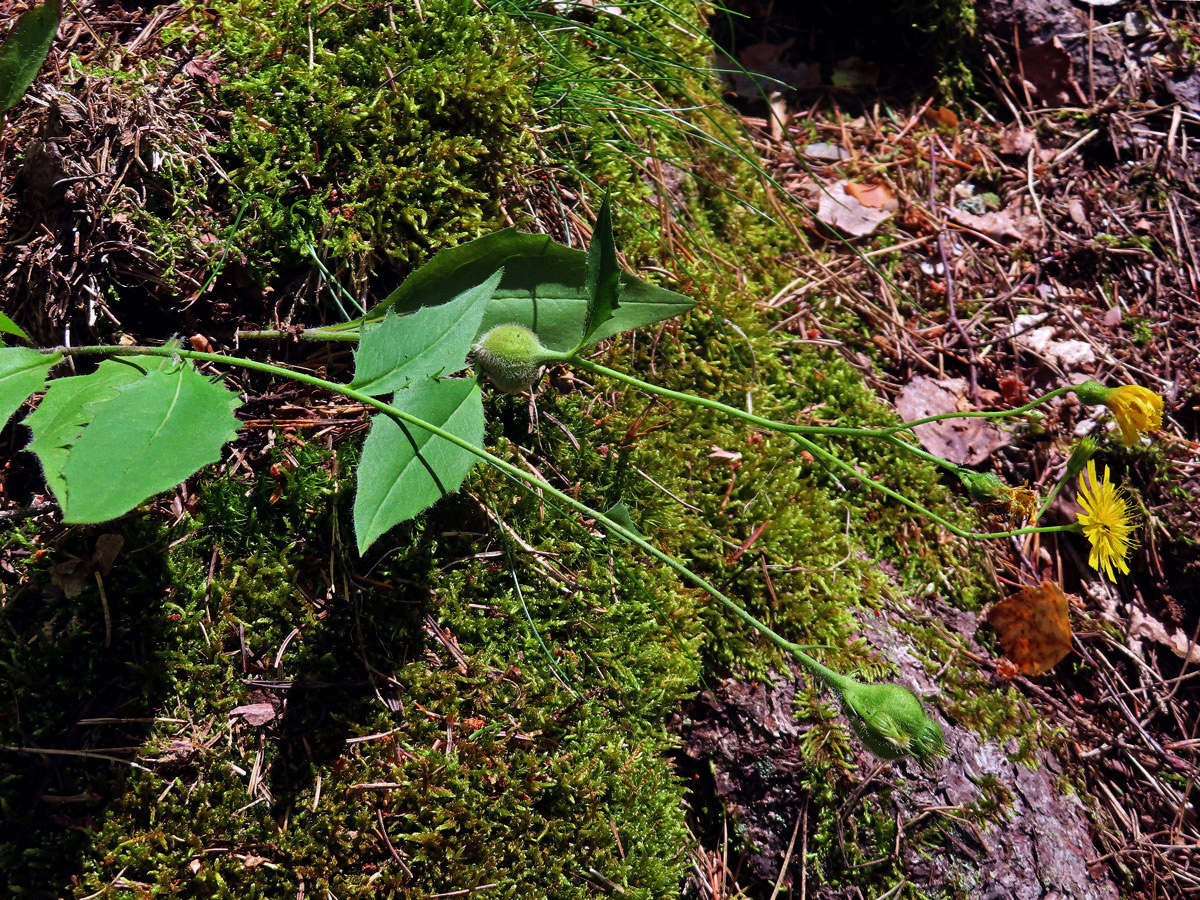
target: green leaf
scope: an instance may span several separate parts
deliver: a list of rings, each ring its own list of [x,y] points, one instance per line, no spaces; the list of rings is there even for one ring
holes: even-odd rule
[[[0,333],[7,333],[18,337],[28,342],[30,340],[27,334],[6,315],[0,312]]]
[[[65,483],[64,522],[93,524],[120,516],[154,494],[170,489],[207,464],[218,461],[222,446],[236,435],[238,423],[232,412],[240,403],[237,396],[220,384],[198,373],[190,363],[183,362],[168,370],[150,370],[130,383],[119,387],[116,398],[93,404],[94,416],[74,443],[61,473]]]
[[[620,525],[639,536],[643,536],[641,531],[637,527],[633,520],[628,506],[623,502],[618,502],[609,509],[605,514],[605,516]],[[618,535],[612,535],[618,539],[628,542],[628,540],[622,536]]]
[[[31,348],[12,348],[0,347],[0,429],[4,426],[12,415],[31,394],[43,390],[48,370],[62,359],[61,353],[47,354]]]
[[[359,464],[357,490],[354,507],[354,525],[360,554],[392,527],[415,516],[445,494],[457,491],[477,458],[468,451],[414,426],[401,426],[388,415],[374,415]],[[484,418],[479,382],[473,379],[420,379],[394,397],[392,404],[473,444],[483,444]]]
[[[505,323],[521,324],[536,332],[544,346],[556,351],[569,351],[577,346],[587,314],[586,253],[559,245],[547,236],[527,234],[508,228],[443,251],[411,275],[392,294],[368,313],[367,319],[381,319],[388,308],[402,314],[424,307],[442,305],[502,266],[504,275],[485,311],[480,332]],[[589,339],[592,344],[626,330],[647,326],[684,313],[696,305],[688,297],[650,284],[627,273],[620,273],[621,301],[613,317],[596,329]]]
[[[162,357],[137,356],[106,360],[92,374],[59,378],[52,381],[37,408],[23,422],[31,429],[32,439],[26,449],[36,454],[41,462],[47,484],[61,506],[65,506],[66,486],[61,472],[69,456],[69,451],[93,417],[97,406],[116,397],[121,388],[139,379],[145,371],[169,368],[172,361]]]
[[[41,6],[28,10],[17,21],[0,46],[0,115],[16,104],[33,81],[47,56],[58,27],[61,10],[61,0],[49,0]]]
[[[399,317],[389,312],[380,325],[364,327],[356,357],[356,372],[351,388],[376,396],[401,390],[411,383],[429,376],[454,374],[467,366],[467,355],[476,337],[488,302],[500,281],[502,272],[496,271],[485,281],[467,289],[445,304],[420,309],[410,315]]]
[[[618,264],[612,226],[610,196],[606,193],[600,209],[586,258],[585,289],[587,304],[584,326],[580,343],[581,348],[593,342],[591,337],[612,318],[619,307],[618,299],[621,291],[621,271]]]

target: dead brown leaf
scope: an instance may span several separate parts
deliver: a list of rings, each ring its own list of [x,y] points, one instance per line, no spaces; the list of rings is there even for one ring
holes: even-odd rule
[[[957,129],[959,122],[957,114],[952,110],[946,107],[939,107],[927,110],[925,115],[928,121],[940,130],[949,131],[951,132]]]
[[[1059,585],[1045,580],[1039,586],[1027,586],[995,605],[986,616],[996,633],[1006,655],[1024,675],[1039,675],[1049,671],[1070,652],[1072,635],[1069,617],[1069,601]]]
[[[781,43],[773,43],[765,41],[745,46],[738,53],[738,60],[749,72],[764,72],[772,66],[779,62],[784,52],[794,45],[796,39],[790,38]]]
[[[88,559],[71,558],[50,568],[51,585],[69,599],[79,595],[88,582],[92,580],[94,572],[104,577],[109,574],[124,543],[124,537],[114,534],[105,534],[97,537],[95,548],[92,557]]]
[[[1036,138],[1035,132],[1030,129],[1025,129],[1016,124],[1012,124],[1001,132],[999,140],[999,152],[1006,155],[1014,155],[1025,156],[1034,145]]]
[[[90,560],[72,558],[66,561],[53,565],[50,570],[51,585],[67,598],[74,598],[81,593],[94,568]]]
[[[817,219],[851,236],[864,236],[873,233],[880,224],[892,216],[891,210],[866,205],[848,190],[849,182],[843,179],[828,185],[821,193],[817,211]]]
[[[124,544],[123,536],[115,534],[104,534],[97,537],[96,544],[92,559],[95,568],[103,576],[107,576],[111,571],[117,557]]]
[[[252,726],[262,726],[275,718],[276,712],[274,706],[266,701],[238,706],[229,712],[230,718],[239,717]]]
[[[216,61],[209,59],[190,59],[183,67],[184,72],[213,86],[220,85],[221,77]]]
[[[880,183],[860,184],[848,181],[845,185],[845,192],[859,201],[862,206],[874,209],[883,209],[893,213],[899,207],[899,203],[895,195],[887,185]]]
[[[918,426],[913,429],[922,445],[927,451],[958,465],[976,465],[987,459],[993,451],[1009,443],[1011,437],[985,418],[959,418],[939,421]],[[927,376],[918,376],[902,389],[894,404],[904,421],[911,422],[934,415],[966,411],[972,408],[966,398],[967,386],[965,379],[948,379],[936,380]]]
[[[1074,78],[1072,58],[1055,35],[1051,41],[1025,47],[1020,51],[1021,73],[1026,83],[1042,105],[1065,105],[1078,101],[1086,104],[1086,98]]]
[[[1200,663],[1200,646],[1192,642],[1182,630],[1177,629],[1173,632],[1168,632],[1166,627],[1158,620],[1145,615],[1134,605],[1131,610],[1129,634],[1134,637],[1144,637],[1164,646],[1180,658],[1192,663]]]
[[[948,214],[949,218],[959,224],[999,240],[1015,240],[1032,248],[1040,247],[1044,241],[1044,232],[1040,221],[1036,214],[1026,211],[1020,207],[1008,207],[1003,210],[988,212],[978,215],[959,209],[949,209]]]

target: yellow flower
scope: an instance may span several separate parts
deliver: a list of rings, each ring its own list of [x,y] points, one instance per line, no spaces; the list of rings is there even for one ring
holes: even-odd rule
[[[1039,499],[1037,494],[1027,484],[1014,488],[1006,486],[1005,506],[1011,523],[1019,525],[1024,522],[1033,522],[1036,515],[1036,509]]]
[[[1104,469],[1102,480],[1097,478],[1094,460],[1089,460],[1085,475],[1080,479],[1077,499],[1084,511],[1078,514],[1078,520],[1092,547],[1088,565],[1105,573],[1114,582],[1113,566],[1126,575],[1130,571],[1125,559],[1131,549],[1138,545],[1129,535],[1134,529],[1132,503],[1124,494],[1122,489],[1112,484],[1107,465]]]
[[[1139,385],[1130,384],[1111,389],[1103,402],[1114,414],[1126,446],[1131,446],[1137,443],[1141,434],[1161,428],[1162,422],[1163,398],[1156,393]]]

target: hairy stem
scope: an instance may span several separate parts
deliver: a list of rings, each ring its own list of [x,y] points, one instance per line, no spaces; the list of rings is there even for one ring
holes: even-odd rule
[[[700,588],[724,606],[732,614],[794,657],[833,689],[840,691],[853,680],[826,667],[762,622],[706,580],[670,555],[655,547],[638,534],[558,489],[486,450],[412,414],[347,386],[283,367],[244,358],[166,347],[120,346],[86,346],[71,348],[55,348],[65,356],[123,356],[144,355],[188,359],[247,369],[312,385],[357,401],[402,422],[424,430],[465,450],[525,486],[538,489],[575,511],[593,520],[611,534],[626,540],[666,565],[686,580]]]
[[[860,472],[848,463],[801,435],[791,435],[796,442],[824,461],[837,467],[868,485],[938,523],[957,536],[974,539],[990,539],[1005,538],[1025,534],[1076,531],[1082,530],[1078,525],[1030,527],[1008,531],[983,533],[964,530],[884,484]]]
[[[1073,385],[1059,387],[1013,410],[973,411],[938,414],[899,425],[873,428],[797,425],[764,418],[717,401],[661,387],[573,354],[555,353],[554,357],[573,366],[620,381],[644,391],[674,400],[715,410],[770,430],[783,433],[840,436],[852,436],[885,439],[918,426],[953,418],[1002,418],[1018,416],[1031,411],[1050,400],[1073,390]],[[238,339],[277,339],[296,338],[307,340],[357,341],[360,332],[340,329],[360,324],[352,322],[344,325],[310,329],[294,333],[280,330],[237,331]],[[895,441],[895,446],[948,468],[958,467],[903,441]]]
[[[1045,498],[1037,512],[1034,521],[1039,520],[1046,512],[1057,497],[1061,490],[1070,479],[1069,468]]]
[[[864,437],[884,440],[899,448],[947,468],[958,469],[951,463],[899,439],[895,436],[917,426],[954,418],[1003,418],[1021,415],[1054,398],[1072,390],[1074,386],[1065,386],[1054,390],[1019,408],[987,412],[975,411],[948,413],[930,416],[900,425],[874,428],[824,426],[803,426],[768,419],[717,401],[661,387],[586,359],[575,357],[569,363],[585,370],[611,378],[650,393],[681,402],[712,409],[770,430],[793,435],[816,435]]]
[[[240,340],[273,339],[296,339],[314,341],[318,340],[355,342],[359,340],[359,333],[355,331],[329,331],[318,329],[312,329],[292,331],[269,329],[267,330],[240,330],[235,332],[235,337]]]
[[[864,475],[826,450],[807,439],[805,435],[824,435],[865,437],[877,439],[948,469],[958,470],[954,464],[898,438],[896,434],[915,425],[957,417],[991,417],[1017,415],[1072,389],[1070,386],[1054,390],[1025,406],[1011,411],[987,413],[973,412],[945,414],[926,418],[905,425],[879,429],[793,425],[764,418],[717,401],[656,386],[635,377],[577,357],[570,363],[591,372],[609,377],[653,394],[718,411],[762,427],[787,434],[811,452],[836,465],[876,489],[940,524],[956,535],[964,538],[993,539],[1023,534],[1078,530],[1076,526],[1032,527],[1018,530],[988,533],[967,531],[874,479]]]

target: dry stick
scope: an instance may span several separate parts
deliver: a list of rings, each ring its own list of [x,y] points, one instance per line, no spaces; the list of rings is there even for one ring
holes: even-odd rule
[[[973,343],[958,318],[956,308],[955,286],[945,242],[944,231],[939,228],[937,239],[940,256],[945,278],[945,286],[949,320],[961,337],[969,356],[971,399],[976,409],[980,408],[977,368],[977,356]],[[930,211],[939,222],[936,209],[936,192],[937,158],[934,144],[936,136],[931,136],[930,145]]]
[[[796,838],[800,829],[801,821],[805,816],[806,808],[797,817],[779,873],[769,900],[776,900],[784,880],[794,847]]]
[[[104,646],[107,648],[111,646],[113,626],[113,621],[104,586],[102,577],[99,571],[93,572],[97,584],[101,603],[105,627],[105,635]]]
[[[1087,101],[1090,106],[1095,104],[1094,52],[1095,16],[1095,7],[1089,3],[1088,10],[1088,46],[1087,69],[1088,88]]]
[[[58,504],[47,501],[42,501],[33,504],[29,507],[0,510],[0,523],[9,520],[20,520],[50,514],[58,510]]]
[[[59,749],[36,747],[23,747],[12,745],[0,745],[0,750],[38,755],[48,755],[67,756],[91,759],[97,759],[109,762],[127,765],[133,768],[153,774],[152,770],[136,761],[98,752],[79,750]]]

